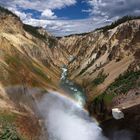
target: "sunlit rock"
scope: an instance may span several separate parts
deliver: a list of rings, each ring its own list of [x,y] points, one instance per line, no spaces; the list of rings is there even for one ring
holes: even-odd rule
[[[123,113],[120,109],[116,108],[113,108],[112,111],[113,118],[117,120],[124,118],[124,114]]]

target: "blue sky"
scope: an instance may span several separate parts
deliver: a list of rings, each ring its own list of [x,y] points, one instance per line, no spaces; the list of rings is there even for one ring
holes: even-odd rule
[[[62,17],[63,18],[64,17],[70,19],[81,19],[88,18],[89,14],[90,13],[84,12],[82,12],[82,9],[89,9],[89,5],[85,2],[83,2],[80,0],[78,0],[76,4],[68,7],[66,7],[60,10],[61,9],[58,9],[54,10],[54,11],[58,17]]]
[[[29,24],[35,26],[41,26],[46,29],[54,35],[59,36],[67,35],[71,34],[87,32],[94,30],[95,28],[103,26],[110,23],[115,20],[123,16],[128,15],[140,15],[140,0],[0,0],[0,5],[1,5],[7,8],[12,11],[19,16],[24,23]]]

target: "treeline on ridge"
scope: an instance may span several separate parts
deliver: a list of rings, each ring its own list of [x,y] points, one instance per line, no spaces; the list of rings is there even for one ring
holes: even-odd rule
[[[127,21],[133,20],[136,19],[140,19],[140,16],[125,16],[115,21],[111,24],[100,28],[97,28],[96,31],[99,30],[103,30],[103,32],[105,32],[116,27],[121,24]]]

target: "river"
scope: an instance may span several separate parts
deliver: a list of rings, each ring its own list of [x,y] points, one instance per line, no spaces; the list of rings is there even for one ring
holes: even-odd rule
[[[39,104],[39,108],[42,115],[45,121],[45,125],[47,129],[48,136],[48,140],[138,140],[133,133],[125,129],[123,130],[114,130],[114,127],[109,128],[108,124],[105,124],[104,126],[106,130],[108,129],[109,134],[105,137],[103,132],[97,121],[92,117],[90,117],[88,112],[84,109],[84,106],[86,102],[86,97],[83,89],[79,86],[71,81],[67,79],[67,68],[63,66],[62,70],[61,81],[60,85],[68,94],[68,96],[65,96],[57,92],[50,91],[50,94],[46,94],[43,98]]]

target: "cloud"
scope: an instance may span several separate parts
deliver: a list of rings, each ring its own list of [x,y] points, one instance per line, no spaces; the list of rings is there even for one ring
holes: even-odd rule
[[[10,8],[9,9],[9,10],[14,12],[17,16],[19,16],[21,20],[25,20],[27,18],[27,14],[26,14],[23,12],[18,11],[18,10],[12,8],[12,7]]]
[[[67,6],[70,6],[76,4],[76,0],[8,0],[4,1],[6,0],[1,0],[0,3],[5,6],[8,7],[12,7],[16,8],[16,6],[20,7],[24,9],[31,9],[39,11],[43,11],[47,9],[51,9],[51,10],[55,9],[59,9],[63,8]]]
[[[0,5],[1,5],[7,8],[12,11],[19,16],[24,23],[29,24],[35,26],[41,26],[52,32],[55,35],[59,35],[59,31],[60,31],[60,35],[64,34],[62,33],[63,31],[65,35],[66,33],[71,31],[72,32],[70,29],[66,29],[65,26],[66,25],[67,25],[69,21],[64,21],[66,20],[61,21],[53,11],[55,9],[61,9],[66,7],[69,6],[76,4],[77,1],[75,0],[17,0],[10,0],[4,1],[6,0],[2,0],[0,1]],[[24,10],[30,10],[28,9],[34,10],[41,13],[39,18],[35,18],[31,12],[26,12],[25,14]]]
[[[53,12],[49,9],[47,9],[43,11],[41,15],[43,17],[49,19],[56,19],[58,17],[53,13],[55,12]]]
[[[139,7],[140,3],[140,0],[87,0],[87,2],[90,6],[92,8],[88,9],[91,15],[94,16],[99,17],[97,16],[105,17],[105,15],[109,19],[116,17],[121,17],[127,15],[140,15],[140,5]]]
[[[1,5],[9,9],[10,10],[11,10],[18,15],[23,19],[23,15],[25,18],[25,14],[24,12],[24,16],[21,11],[27,10],[29,9],[37,11],[41,13],[41,17],[40,18],[52,19],[56,19],[57,17],[53,11],[55,9],[61,9],[66,7],[69,6],[76,4],[76,0],[17,0],[19,1],[15,0],[10,0],[4,1],[6,0],[2,0],[0,1],[0,5]],[[30,14],[32,14],[31,12]]]
[[[19,11],[23,10],[27,10],[29,9],[34,10],[40,12],[41,12],[41,14],[42,18],[51,19],[56,19],[57,17],[53,11],[55,9],[61,9],[66,7],[69,6],[76,4],[76,0],[17,0],[19,1],[15,0],[10,0],[4,1],[6,0],[1,0],[0,3],[2,6],[6,7],[11,10],[15,13],[17,14],[18,12],[18,15],[23,17],[22,13]]]
[[[8,8],[18,15],[22,20],[25,23],[37,26],[42,26],[55,35],[60,36],[71,34],[86,32],[91,31],[98,27],[106,25],[119,18],[126,15],[140,15],[140,0],[80,0],[83,2],[88,4],[89,8],[85,9],[81,9],[81,12],[85,12],[89,13],[89,17],[88,17],[84,19],[74,20],[70,20],[68,16],[64,19],[63,19],[57,16],[58,15],[54,12],[56,8],[57,9],[61,10],[61,9],[69,6],[74,5],[80,1],[78,0],[5,0],[0,0],[0,5],[2,5]],[[29,11],[25,13],[25,10],[29,10],[30,9],[38,12],[41,14],[37,17],[35,17],[33,13]]]
[[[38,19],[29,18],[25,20],[24,19],[24,23],[29,24],[35,26],[41,26],[45,28],[54,35],[57,36],[62,36],[71,34],[75,34],[79,33],[88,32],[94,30],[94,28],[101,27],[99,26],[105,25],[107,24],[107,20],[105,19],[99,18],[99,20],[92,18],[77,20],[62,20],[58,19],[54,20]]]

